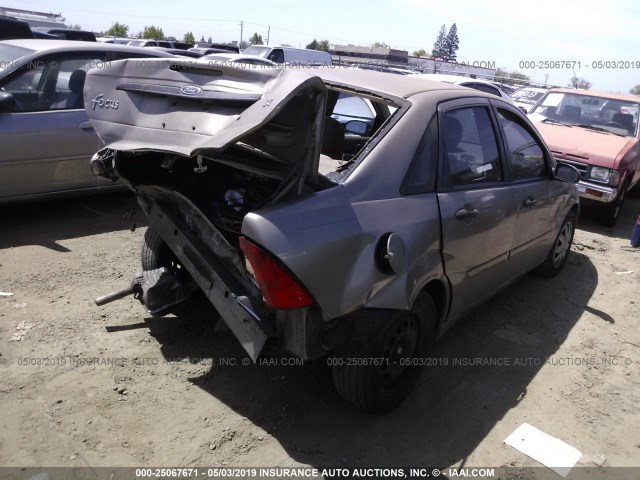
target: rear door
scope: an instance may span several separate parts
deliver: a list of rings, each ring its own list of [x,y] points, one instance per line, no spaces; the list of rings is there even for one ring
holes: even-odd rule
[[[505,181],[505,170],[499,147],[498,126],[488,99],[478,98],[445,102],[438,108],[440,139],[440,171],[438,183],[438,194],[442,223],[442,247],[445,270],[452,286],[451,318],[456,318],[490,296],[501,286],[512,279],[515,274],[507,260],[513,241],[517,215],[517,206],[513,186]]]

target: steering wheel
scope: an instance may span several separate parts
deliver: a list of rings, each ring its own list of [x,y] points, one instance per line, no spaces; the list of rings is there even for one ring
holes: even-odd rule
[[[605,123],[601,126],[605,126],[619,128],[625,130],[627,130],[627,128],[618,122],[610,121]]]

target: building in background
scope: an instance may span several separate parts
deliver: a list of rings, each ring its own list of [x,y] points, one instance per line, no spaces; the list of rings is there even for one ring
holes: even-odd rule
[[[420,73],[437,73],[458,75],[489,80],[493,80],[496,73],[495,62],[448,62],[420,57],[410,56],[408,51],[395,49],[388,47],[360,46],[352,45],[332,45],[329,50],[334,64],[344,64],[393,69],[401,69],[413,71]]]
[[[408,51],[393,49],[389,47],[358,46],[352,45],[332,45],[329,52],[332,56],[332,62],[340,64],[370,64],[389,66],[408,67]]]

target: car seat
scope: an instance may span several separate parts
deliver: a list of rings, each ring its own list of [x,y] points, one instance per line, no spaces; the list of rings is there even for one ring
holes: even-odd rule
[[[69,79],[68,88],[70,92],[65,94],[51,105],[51,109],[76,109],[84,107],[83,94],[83,90],[86,77],[86,71],[78,69],[72,72],[72,73]]]

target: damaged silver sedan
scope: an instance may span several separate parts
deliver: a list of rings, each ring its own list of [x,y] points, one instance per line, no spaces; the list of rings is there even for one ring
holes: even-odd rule
[[[452,85],[353,69],[250,69],[176,60],[150,60],[143,66],[126,60],[88,74],[84,96],[91,122],[107,148],[95,154],[91,167],[96,175],[129,183],[150,223],[142,247],[142,269],[127,289],[96,299],[99,305],[134,292],[152,315],[163,315],[207,298],[254,361],[268,341],[285,353],[309,360],[329,356],[349,361],[332,361],[334,384],[343,397],[366,411],[381,412],[398,406],[419,378],[421,362],[432,342],[464,314],[519,277],[534,269],[549,278],[561,271],[570,248],[579,211],[574,168],[556,163],[534,127],[516,108],[494,96]]]

